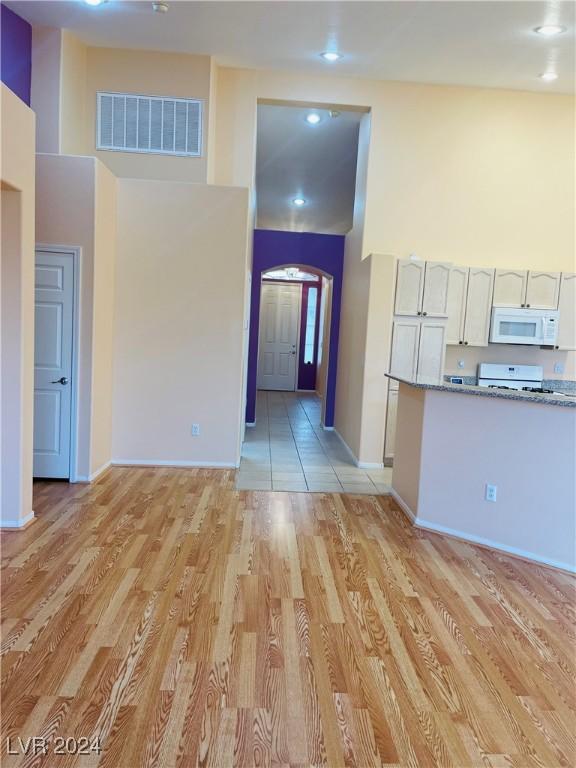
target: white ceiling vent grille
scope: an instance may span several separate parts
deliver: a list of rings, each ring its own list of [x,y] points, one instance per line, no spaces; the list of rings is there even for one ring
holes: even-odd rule
[[[202,100],[97,92],[97,149],[117,151],[200,157],[202,152]]]

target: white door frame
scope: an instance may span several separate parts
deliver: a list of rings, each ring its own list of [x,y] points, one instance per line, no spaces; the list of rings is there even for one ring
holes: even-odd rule
[[[36,243],[35,248],[35,260],[38,253],[51,254],[66,254],[72,256],[73,266],[73,295],[72,348],[71,416],[70,435],[69,483],[79,482],[77,469],[78,435],[79,414],[78,407],[78,391],[80,332],[81,302],[81,247],[74,246]]]
[[[294,390],[275,390],[278,391],[298,391],[299,364],[300,354],[301,319],[302,307],[302,283],[299,281],[277,280],[266,280],[262,274],[260,284],[260,304],[258,322],[258,348],[256,378],[256,391],[258,391],[258,377],[260,361],[260,351],[262,311],[262,306],[261,302],[263,286],[268,285],[276,285],[280,287],[284,284],[290,284],[299,287],[298,298],[297,327],[296,356],[294,383]]]

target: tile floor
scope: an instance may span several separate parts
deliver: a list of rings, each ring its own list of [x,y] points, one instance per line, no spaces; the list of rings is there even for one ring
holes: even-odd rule
[[[375,470],[366,470],[356,467],[335,431],[324,431],[320,425],[321,403],[315,393],[259,391],[257,395],[256,422],[255,427],[247,427],[236,484],[238,490],[264,490],[318,492],[343,492],[365,494],[386,494],[390,492],[391,468]]]

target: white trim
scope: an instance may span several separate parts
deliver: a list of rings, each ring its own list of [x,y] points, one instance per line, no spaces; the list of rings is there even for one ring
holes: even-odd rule
[[[360,468],[368,470],[377,469],[384,469],[384,462],[362,462],[358,461],[357,466]]]
[[[528,560],[576,574],[576,565],[566,563],[514,547],[489,539],[444,526],[418,518],[393,487],[390,492],[404,513],[416,527],[441,534],[445,534],[458,539],[483,546]]]
[[[335,431],[335,427],[333,426],[329,426],[321,425],[323,430],[326,431],[332,432]]]
[[[98,477],[107,469],[111,466],[111,462],[109,461],[87,476],[76,476],[75,482],[85,483],[89,483],[94,481]]]
[[[35,243],[35,260],[38,253],[59,254],[67,254],[72,256],[73,266],[73,287],[72,352],[71,399],[69,475],[69,483],[82,481],[77,475],[78,447],[79,406],[78,388],[80,359],[81,313],[81,284],[82,248],[77,246]]]
[[[126,459],[116,458],[111,461],[112,466],[145,466],[152,467],[156,466],[161,467],[179,467],[215,469],[237,469],[240,463],[230,462],[198,461],[180,460],[154,460]]]
[[[251,421],[253,422],[245,422],[245,426],[250,427],[254,427],[256,425],[256,421]]]
[[[338,437],[355,465],[356,466],[360,466],[357,458],[347,443],[337,429],[334,426],[331,431],[333,431]]]
[[[25,527],[29,522],[35,518],[35,514],[33,510],[29,514],[22,518],[15,520],[0,520],[0,528],[5,529],[9,528],[14,529],[19,529]]]

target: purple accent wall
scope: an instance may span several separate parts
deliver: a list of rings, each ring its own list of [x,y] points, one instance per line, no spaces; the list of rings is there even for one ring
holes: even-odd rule
[[[325,273],[333,278],[332,303],[325,417],[325,426],[334,426],[336,379],[337,368],[345,236],[269,230],[254,230],[253,255],[247,387],[246,421],[250,423],[255,421],[259,320],[261,279],[262,273],[273,268],[289,265],[308,267]]]
[[[32,31],[31,25],[3,4],[0,4],[0,74],[2,82],[29,106],[30,105],[31,85]]]

